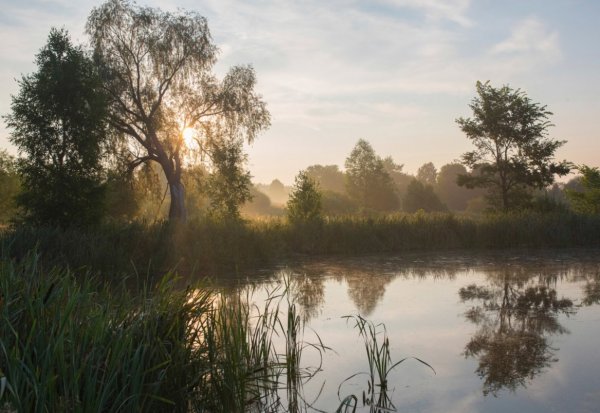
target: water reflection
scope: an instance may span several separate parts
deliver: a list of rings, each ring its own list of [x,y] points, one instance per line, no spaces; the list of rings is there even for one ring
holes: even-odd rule
[[[584,287],[584,294],[583,305],[589,306],[595,304],[600,304],[600,279],[596,279],[592,281],[589,281]]]
[[[446,255],[426,256],[416,254],[400,257],[369,257],[322,260],[317,262],[296,264],[275,273],[274,280],[288,274],[294,282],[292,288],[308,320],[319,315],[324,302],[324,281],[332,279],[347,286],[347,294],[360,314],[368,316],[374,312],[385,295],[388,285],[396,279],[433,279],[454,280],[459,273],[472,272],[480,272],[486,275],[492,285],[508,283],[514,288],[524,288],[525,284],[536,281],[541,285],[556,284],[557,280],[578,281],[585,280],[583,305],[600,304],[600,265],[585,252],[580,254],[564,252],[562,254],[512,255],[507,257],[505,253],[498,253],[471,255],[450,254]]]
[[[596,252],[556,251],[548,253],[496,253],[473,255],[441,254],[346,258],[298,262],[275,270],[263,277],[264,283],[242,281],[235,287],[247,290],[281,282],[282,276],[290,280],[289,288],[302,317],[337,354],[332,354],[321,376],[327,385],[321,396],[325,411],[341,402],[335,398],[327,399],[328,395],[336,395],[338,384],[352,374],[365,370],[360,355],[348,360],[355,352],[356,335],[344,323],[336,321],[343,315],[360,314],[376,322],[385,321],[397,358],[412,356],[422,357],[441,372],[430,389],[432,398],[439,397],[439,392],[461,394],[466,398],[478,394],[476,411],[500,410],[518,399],[526,411],[544,411],[542,402],[531,397],[539,388],[549,389],[556,377],[564,375],[572,385],[562,384],[570,396],[583,394],[575,388],[598,384],[580,371],[580,359],[600,361],[597,355],[588,351],[576,352],[590,346],[579,341],[583,336],[592,344],[599,334],[597,319],[599,309],[590,307],[600,305],[600,255]],[[409,366],[403,366],[394,385],[401,399],[412,382],[403,376],[405,369],[427,384],[430,379]],[[412,411],[442,411],[438,407],[414,403]],[[394,404],[406,411],[409,404],[398,404],[395,397]],[[482,397],[481,393],[501,397]],[[526,386],[528,392],[518,392]]]
[[[585,284],[583,287],[583,294],[582,305],[586,306],[590,306],[596,304],[600,304],[600,269],[598,269],[594,272],[589,272],[582,274],[580,274],[578,278],[585,280]]]
[[[319,316],[324,302],[324,278],[313,273],[311,274],[305,272],[287,277],[290,281],[290,291],[295,303],[299,306],[300,311],[303,321],[307,322],[311,319]]]
[[[398,257],[363,257],[358,259],[354,258],[348,258],[341,260],[327,260],[294,266],[278,273],[279,277],[288,276],[293,280],[292,291],[308,319],[319,316],[324,300],[324,280],[334,280],[346,286],[346,293],[355,306],[358,313],[368,317],[374,312],[386,293],[387,286],[396,278],[434,278],[453,279],[460,268],[449,268],[439,267],[439,262],[435,267],[427,266],[422,260],[406,262]]]
[[[459,296],[463,302],[470,302],[476,304],[464,314],[468,320],[479,327],[465,347],[465,356],[477,358],[479,363],[476,373],[484,380],[483,393],[496,395],[502,389],[514,390],[520,386],[524,386],[547,367],[556,362],[555,349],[551,347],[549,336],[568,332],[557,320],[558,314],[570,314],[574,312],[573,302],[567,298],[558,298],[556,290],[550,286],[555,282],[555,273],[532,281],[526,274],[507,272],[499,276],[493,273],[488,284],[483,286],[472,284],[459,290]]]

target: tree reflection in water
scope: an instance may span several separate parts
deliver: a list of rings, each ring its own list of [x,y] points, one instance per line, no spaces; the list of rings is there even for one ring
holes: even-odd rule
[[[476,372],[483,381],[483,395],[496,394],[503,389],[514,391],[520,386],[525,387],[527,383],[557,360],[549,341],[551,335],[568,333],[557,320],[558,314],[569,314],[574,312],[573,302],[566,298],[559,299],[555,289],[550,286],[555,277],[540,277],[537,281],[526,275],[509,272],[490,274],[490,285],[484,286],[470,285],[459,290],[461,301],[477,303],[465,315],[468,320],[480,327],[465,347],[465,356],[477,358],[480,362]]]
[[[587,306],[590,306],[596,304],[600,304],[600,280],[598,278],[587,282],[584,288],[584,298],[582,303]]]
[[[385,294],[387,285],[396,277],[392,274],[379,274],[375,276],[366,277],[365,274],[355,273],[353,274],[347,274],[345,278],[348,286],[348,294],[358,310],[359,314],[366,316],[370,316],[373,312]]]
[[[320,315],[322,307],[324,303],[324,278],[317,275],[304,272],[290,275],[290,292],[294,300],[298,305],[302,319],[305,323],[314,318],[316,318]]]

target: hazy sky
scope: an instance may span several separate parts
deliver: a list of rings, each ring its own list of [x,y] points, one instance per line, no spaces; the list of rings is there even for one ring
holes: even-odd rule
[[[390,155],[411,174],[422,164],[431,160],[438,167],[457,158],[471,146],[453,120],[469,114],[468,104],[475,94],[475,82],[489,80],[496,86],[504,84],[525,90],[533,100],[545,104],[554,112],[551,137],[569,141],[557,154],[559,158],[599,166],[600,138],[597,132],[600,114],[600,0],[383,0],[140,0],[140,4],[171,10],[180,8],[196,10],[207,17],[212,35],[221,52],[216,71],[222,75],[233,64],[253,64],[258,76],[258,89],[267,102],[272,115],[272,127],[248,149],[250,168],[257,182],[270,182],[274,177],[290,184],[297,171],[313,164],[342,164],[359,137],[367,139],[381,156]],[[89,10],[102,2],[89,0],[0,0],[0,114],[9,113],[10,95],[17,92],[17,78],[34,70],[33,57],[43,45],[52,26],[67,28],[76,41],[85,42],[84,26]],[[3,124],[0,128],[0,147],[9,147],[8,132]]]

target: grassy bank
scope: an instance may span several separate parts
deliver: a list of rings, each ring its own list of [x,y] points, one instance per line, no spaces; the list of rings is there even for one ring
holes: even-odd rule
[[[283,219],[240,221],[222,221],[206,220],[190,222],[184,226],[165,223],[147,225],[139,223],[105,226],[91,230],[44,228],[19,228],[5,230],[2,234],[2,250],[11,257],[20,258],[35,247],[41,252],[43,262],[47,265],[67,266],[73,270],[83,268],[113,275],[135,272],[140,274],[159,273],[174,268],[183,273],[213,274],[218,272],[242,270],[267,264],[297,254],[351,254],[450,249],[481,249],[526,247],[530,248],[592,246],[600,245],[600,216],[580,215],[569,213],[524,213],[489,215],[478,217],[463,217],[450,214],[422,214],[416,213],[367,218],[354,217],[325,219],[319,222],[293,226]]]

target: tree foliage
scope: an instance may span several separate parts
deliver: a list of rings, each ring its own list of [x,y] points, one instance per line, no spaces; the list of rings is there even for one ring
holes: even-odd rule
[[[307,175],[317,182],[322,190],[335,192],[340,194],[344,194],[346,190],[345,185],[345,178],[344,174],[337,165],[310,165],[306,170]]]
[[[322,208],[322,196],[317,184],[313,179],[309,177],[306,171],[300,171],[296,177],[294,185],[287,204],[287,216],[290,222],[295,223],[304,223],[317,221],[321,218]]]
[[[20,179],[17,172],[17,163],[13,156],[9,155],[5,150],[0,150],[0,223],[4,223],[8,222],[16,216],[17,212],[16,196],[20,193],[21,187]]]
[[[423,210],[426,212],[444,211],[448,209],[446,207],[441,201],[434,191],[433,186],[424,184],[420,180],[414,179],[409,185],[403,200],[403,209],[407,212],[415,212],[419,210]]]
[[[345,193],[341,193],[329,190],[322,192],[322,197],[323,211],[327,216],[348,215],[356,213],[359,209],[358,205],[349,197]]]
[[[251,174],[244,168],[247,156],[243,153],[243,149],[238,141],[233,141],[229,140],[219,141],[215,139],[209,139],[210,146],[209,151],[212,160],[213,170],[207,179],[207,191],[210,201],[210,213],[219,217],[233,219],[238,219],[240,216],[240,207],[245,203],[251,199]]]
[[[582,174],[580,181],[582,187],[580,191],[577,190],[567,189],[566,193],[571,203],[572,208],[576,211],[581,213],[596,214],[600,214],[600,169],[596,167],[591,167],[584,165],[577,168]]]
[[[66,31],[52,29],[47,43],[36,57],[37,71],[19,80],[20,93],[12,98],[11,114],[6,117],[8,126],[13,129],[10,141],[16,145],[22,157],[19,161],[18,168],[23,180],[23,191],[18,198],[18,202],[23,208],[24,218],[32,224],[81,225],[97,222],[101,218],[103,192],[101,159],[102,147],[107,135],[105,122],[106,102],[94,64],[85,54],[81,48],[73,46]]]
[[[391,156],[389,156],[383,159],[383,165],[385,170],[392,180],[396,194],[399,200],[403,198],[409,185],[412,181],[414,179],[413,176],[403,172],[404,165],[395,163],[395,162]]]
[[[259,132],[269,126],[270,116],[262,99],[254,90],[256,78],[251,66],[234,66],[221,81],[211,72],[216,60],[217,48],[212,42],[206,19],[195,12],[180,11],[168,12],[146,7],[140,7],[126,0],[110,0],[92,11],[87,22],[87,31],[91,38],[98,64],[102,67],[104,86],[109,96],[110,124],[128,140],[129,146],[135,148],[130,159],[131,168],[152,161],[160,164],[169,186],[170,200],[169,219],[186,220],[184,188],[182,178],[186,153],[190,151],[183,138],[184,130],[195,130],[199,151],[215,148],[205,140],[210,136],[223,140],[252,142]]]
[[[385,169],[383,160],[376,155],[372,147],[366,140],[360,139],[345,162],[346,174],[346,186],[348,195],[362,208],[379,211],[388,211],[396,209],[399,203],[394,188],[393,182],[390,176]]]
[[[489,83],[476,82],[477,95],[469,105],[473,112],[473,118],[458,118],[457,122],[462,130],[475,146],[475,150],[465,153],[462,157],[463,164],[469,168],[478,170],[478,174],[459,176],[459,184],[471,188],[480,187],[488,189],[488,197],[493,205],[500,205],[502,209],[516,208],[526,203],[530,198],[530,190],[534,188],[540,189],[552,184],[555,175],[566,175],[569,171],[569,162],[553,162],[554,152],[566,142],[548,138],[548,129],[552,126],[548,119],[551,114],[546,107],[531,101],[523,91],[510,89],[509,85],[494,89]]]
[[[424,164],[419,168],[417,172],[416,179],[423,183],[423,184],[428,185],[434,186],[437,181],[437,170],[432,162],[429,162]]]
[[[463,186],[459,186],[457,182],[458,176],[463,175],[470,175],[465,166],[459,163],[451,163],[442,166],[437,175],[437,182],[435,188],[436,193],[444,204],[451,210],[460,211],[466,210],[469,202],[478,196],[482,196],[484,190],[480,189],[470,189]]]
[[[244,215],[255,216],[264,216],[283,215],[283,209],[272,205],[271,200],[269,197],[255,186],[250,186],[250,193],[251,199],[243,205],[241,211]]]

